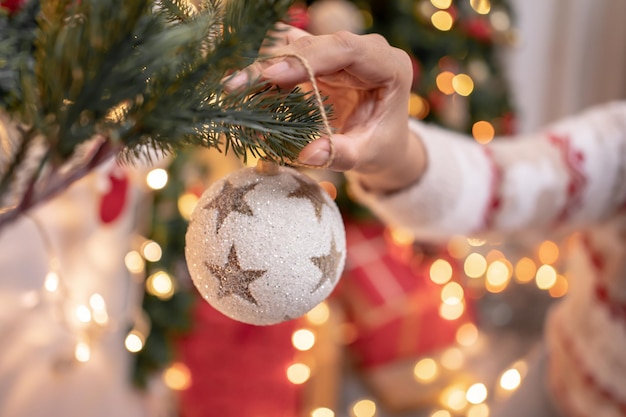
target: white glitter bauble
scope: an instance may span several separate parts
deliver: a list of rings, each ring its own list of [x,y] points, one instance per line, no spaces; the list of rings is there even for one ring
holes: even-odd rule
[[[254,168],[246,168],[233,172],[215,183],[204,192],[192,214],[186,237],[185,255],[192,279],[199,292],[213,307],[235,320],[256,325],[268,325],[300,317],[328,297],[340,278],[345,263],[346,247],[345,231],[340,213],[334,201],[314,180],[292,168],[279,167],[275,174],[263,173]]]

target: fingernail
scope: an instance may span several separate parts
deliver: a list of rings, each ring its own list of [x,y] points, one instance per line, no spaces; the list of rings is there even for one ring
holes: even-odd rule
[[[281,62],[274,64],[262,71],[264,77],[271,78],[272,78],[280,75],[284,73],[290,69],[290,68],[289,64],[285,61],[281,61]]]
[[[248,75],[246,72],[242,71],[231,77],[226,78],[225,82],[225,86],[229,89],[233,90],[237,89],[245,84],[248,80]]]
[[[303,158],[298,160],[302,163],[315,166],[320,166],[327,162],[329,158],[330,154],[327,150],[317,150],[310,155],[307,155]]]

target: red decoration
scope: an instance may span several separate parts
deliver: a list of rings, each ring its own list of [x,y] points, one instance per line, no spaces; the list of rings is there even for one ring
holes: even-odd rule
[[[492,41],[493,32],[492,28],[486,18],[478,17],[464,22],[463,28],[468,35],[474,38],[479,41],[488,43]]]
[[[309,21],[308,10],[305,4],[295,4],[289,8],[288,13],[287,23],[295,27],[305,30],[309,27]]]
[[[376,222],[363,224],[347,223],[346,230],[348,247],[346,273],[343,279],[340,296],[345,303],[348,317],[357,328],[358,338],[350,345],[361,367],[370,368],[411,357],[418,357],[432,353],[454,343],[458,327],[469,320],[468,307],[462,317],[453,321],[443,320],[439,314],[441,287],[430,280],[427,273],[432,259],[429,255],[416,256],[411,247],[396,246],[385,233],[385,228]],[[447,258],[447,253],[437,253],[436,258]]]
[[[303,388],[289,382],[286,376],[286,370],[294,360],[295,351],[291,341],[292,334],[299,327],[299,321],[290,321],[271,326],[254,326],[231,320],[211,307],[207,302],[197,302],[194,314],[194,330],[180,341],[179,347],[180,359],[191,371],[192,386],[181,394],[180,406],[181,417],[204,417],[209,416],[232,417],[255,416],[290,417],[301,417],[300,404]]]
[[[13,13],[20,9],[25,0],[4,0],[0,1],[0,7],[7,9],[12,13]]]
[[[116,220],[122,213],[126,205],[129,181],[125,172],[121,168],[117,167],[112,170],[108,177],[110,184],[110,189],[102,197],[100,203],[100,208],[99,213],[101,222],[107,224]]]

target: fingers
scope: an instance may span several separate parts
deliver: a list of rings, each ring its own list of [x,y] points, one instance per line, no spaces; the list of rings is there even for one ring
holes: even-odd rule
[[[298,162],[309,165],[322,167],[332,156],[331,164],[326,168],[336,171],[347,171],[355,167],[357,159],[357,145],[353,139],[341,134],[334,134],[332,137],[333,145],[331,150],[329,138],[320,138],[306,145],[299,155]]]

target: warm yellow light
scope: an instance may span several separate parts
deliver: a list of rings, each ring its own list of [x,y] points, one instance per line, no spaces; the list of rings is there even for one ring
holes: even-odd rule
[[[474,404],[479,404],[484,402],[487,398],[488,393],[485,385],[481,383],[475,383],[469,387],[466,393],[466,399],[469,403]]]
[[[461,303],[463,299],[464,295],[464,291],[460,284],[456,282],[449,282],[442,288],[441,295],[441,299],[444,303],[453,305]]]
[[[467,96],[471,94],[474,88],[474,83],[472,79],[469,75],[465,74],[456,74],[452,80],[452,84],[455,92],[462,96]]]
[[[488,14],[491,8],[491,4],[490,0],[470,0],[470,4],[473,9],[478,13],[483,15]]]
[[[567,279],[563,275],[557,274],[557,278],[555,283],[549,290],[549,294],[554,298],[559,298],[563,296],[567,293],[569,285]]]
[[[460,303],[453,305],[442,303],[439,309],[439,314],[443,319],[451,321],[455,320],[459,318],[463,315],[464,309],[464,304]]]
[[[143,255],[145,259],[151,262],[157,262],[161,259],[162,255],[162,250],[159,244],[154,241],[150,240],[145,242],[142,246],[141,250]]]
[[[413,244],[414,240],[414,234],[407,230],[402,228],[391,228],[389,230],[391,238],[394,243],[399,246],[404,246]]]
[[[546,290],[552,287],[556,284],[557,278],[557,274],[555,269],[550,265],[543,265],[538,268],[535,279],[536,280],[536,284],[539,289]]]
[[[449,370],[453,370],[453,371],[461,369],[463,366],[465,361],[465,357],[461,349],[457,347],[452,347],[445,350],[442,354],[440,358],[440,362],[441,366]]]
[[[467,241],[471,246],[476,247],[481,247],[485,245],[487,240],[475,238],[467,238]]]
[[[89,345],[85,342],[81,341],[76,344],[74,354],[77,361],[84,363],[89,361],[90,359],[91,353]]]
[[[173,390],[180,391],[186,390],[190,387],[192,382],[191,373],[188,367],[183,363],[179,362],[175,362],[168,367],[163,373],[163,380],[166,386]]]
[[[83,305],[79,305],[76,309],[76,316],[80,322],[85,323],[87,323],[91,321],[92,317],[91,311],[87,306]]]
[[[466,395],[465,391],[461,388],[457,386],[448,386],[442,393],[440,398],[441,404],[454,411],[460,411],[467,406],[467,402]]]
[[[106,308],[105,302],[103,297],[99,294],[98,293],[94,293],[89,299],[89,303],[92,309],[95,310],[102,310]]]
[[[409,99],[409,115],[415,118],[419,119],[423,119],[427,116],[430,111],[430,106],[427,100],[420,96],[412,92]]]
[[[488,417],[490,413],[489,407],[486,403],[482,403],[480,404],[473,405],[467,410],[466,417]]]
[[[439,90],[446,95],[450,95],[454,93],[454,88],[452,84],[452,81],[454,77],[453,73],[449,71],[444,71],[437,75],[436,80],[436,84]]]
[[[159,299],[166,300],[172,297],[175,291],[174,283],[172,279],[166,272],[162,271],[158,271],[150,276],[146,281],[146,288],[147,292],[159,298]]]
[[[424,358],[416,363],[413,370],[414,376],[418,381],[423,382],[429,382],[435,379],[438,374],[438,368],[437,364],[434,359],[430,358]]]
[[[456,336],[456,340],[459,345],[466,346],[470,346],[476,343],[478,339],[479,334],[478,329],[473,323],[465,323],[457,329]]]
[[[472,136],[477,142],[482,144],[486,144],[490,142],[494,139],[495,135],[495,130],[492,124],[486,121],[478,121],[473,124],[472,129]]]
[[[437,259],[431,264],[429,272],[430,279],[437,284],[444,284],[448,282],[452,277],[453,272],[452,267],[449,262],[443,259]]]
[[[505,263],[500,260],[498,260],[491,263],[488,268],[486,274],[486,278],[487,282],[493,286],[498,286],[506,284],[512,274],[512,271],[510,271]]]
[[[501,376],[499,382],[500,387],[508,391],[512,391],[516,389],[520,386],[522,377],[518,369],[512,368],[505,371]]]
[[[311,417],[335,417],[335,415],[334,411],[328,408],[324,407],[321,407],[316,409],[311,412]]]
[[[444,10],[449,8],[451,6],[452,0],[430,0],[431,4],[439,9],[440,9]]]
[[[505,32],[511,28],[511,21],[509,15],[504,10],[498,10],[491,13],[489,17],[490,22],[492,27],[497,31]]]
[[[446,11],[440,10],[436,12],[431,16],[431,22],[435,28],[441,31],[447,31],[451,29],[453,25],[454,20],[451,14]]]
[[[125,347],[129,352],[136,353],[142,350],[144,346],[145,341],[145,337],[139,332],[133,329],[126,337],[125,342]]]
[[[139,273],[143,272],[145,267],[145,263],[143,258],[138,251],[132,251],[127,253],[124,260],[126,268],[132,273]]]
[[[535,276],[537,271],[537,267],[534,261],[527,257],[522,257],[517,263],[515,267],[515,272],[516,280],[521,283],[525,283],[529,282],[533,280]]]
[[[295,348],[301,351],[306,351],[311,349],[315,344],[316,339],[315,335],[311,330],[305,329],[299,329],[293,333],[292,338],[292,343]]]
[[[146,177],[146,182],[149,188],[155,190],[159,190],[163,188],[167,185],[168,179],[168,174],[166,170],[159,168],[151,170]]]
[[[466,275],[470,278],[478,278],[484,275],[487,269],[487,262],[484,256],[478,253],[471,253],[466,259],[464,263],[464,270]]]
[[[362,399],[364,400],[360,400],[353,404],[352,408],[352,412],[355,417],[374,417],[376,414],[376,404],[372,400],[366,399]]]
[[[330,197],[333,201],[337,198],[338,192],[336,186],[332,182],[328,181],[320,181],[318,184]]]
[[[58,290],[59,284],[59,277],[57,273],[53,271],[50,271],[46,276],[44,282],[44,288],[49,292],[55,292]]]
[[[467,240],[464,236],[457,235],[452,237],[447,244],[447,249],[451,256],[456,259],[462,259],[468,256],[471,249],[469,244]]]
[[[311,369],[306,365],[302,363],[296,363],[289,366],[287,370],[287,379],[293,384],[299,385],[305,383],[310,378],[311,374]]]
[[[330,317],[330,308],[326,302],[322,302],[316,306],[311,310],[305,316],[309,323],[316,325],[322,325],[326,323]]]
[[[544,264],[554,264],[558,260],[559,256],[559,248],[557,244],[552,241],[546,240],[539,245],[538,252],[538,257],[540,261]]]
[[[183,193],[178,199],[177,204],[178,210],[182,218],[186,220],[190,220],[192,212],[196,206],[199,199],[195,194],[191,193]]]
[[[433,412],[430,417],[452,417],[451,413],[449,411],[445,410],[438,410],[434,412]]]

